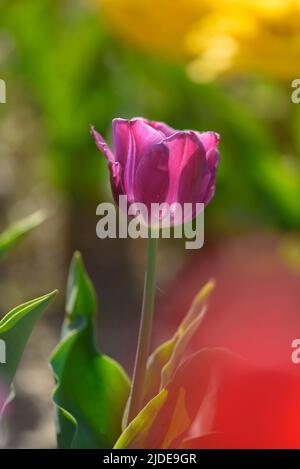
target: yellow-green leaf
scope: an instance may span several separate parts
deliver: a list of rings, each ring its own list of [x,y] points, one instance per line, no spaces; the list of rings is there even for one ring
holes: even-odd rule
[[[128,426],[122,434],[113,448],[117,449],[144,448],[149,446],[145,446],[151,429],[154,421],[165,402],[167,398],[168,394],[167,390],[162,390],[159,394],[154,397],[142,410]]]
[[[44,221],[45,217],[42,211],[37,211],[29,216],[17,222],[8,228],[2,233],[0,235],[0,259],[21,239]]]
[[[189,342],[194,334],[200,326],[204,317],[206,310],[206,302],[215,285],[212,279],[202,288],[194,300],[190,309],[172,338],[161,345],[150,355],[147,366],[146,381],[144,395],[144,405],[151,399],[165,386],[180,363]]]
[[[224,349],[204,349],[189,357],[178,367],[165,388],[149,402],[123,432],[115,447],[119,449],[136,449],[140,448],[151,449],[175,449],[185,445],[189,440],[201,437],[209,432],[212,421],[215,399],[221,382],[225,373],[235,362],[234,355]]]

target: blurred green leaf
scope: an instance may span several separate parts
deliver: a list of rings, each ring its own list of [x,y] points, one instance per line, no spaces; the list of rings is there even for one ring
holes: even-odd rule
[[[31,334],[36,322],[49,304],[53,299],[57,292],[55,291],[49,294],[28,302],[15,308],[0,320],[0,338],[2,347],[2,351],[5,355],[5,363],[1,363],[0,368],[0,382],[7,394],[9,393],[12,382],[27,342]]]
[[[59,448],[111,448],[121,433],[121,423],[124,410],[129,393],[130,386],[128,377],[119,364],[105,355],[99,354],[96,348],[93,319],[96,311],[96,303],[94,290],[83,266],[81,257],[77,252],[72,261],[69,278],[67,297],[67,316],[63,329],[63,336],[61,342],[52,355],[51,362],[57,385],[54,394],[54,401],[57,407],[57,438]]]
[[[222,378],[229,367],[235,366],[235,355],[224,349],[204,349],[191,356],[180,365],[166,387],[146,405],[125,430],[115,445],[116,449],[136,449],[140,448],[151,449],[161,448],[168,449],[179,448],[183,442],[193,438],[198,438],[207,433],[210,426],[210,419],[213,414],[214,400]],[[200,430],[196,423],[201,421]]]
[[[206,312],[206,303],[210,294],[214,288],[215,284],[212,279],[205,285],[196,296],[188,312],[182,321],[173,337],[160,345],[154,351],[149,357],[147,364],[143,402],[144,406],[165,388],[183,359],[189,343],[192,338],[202,323]],[[122,422],[122,429],[126,429],[129,401],[127,403]]]
[[[150,430],[152,428],[152,424],[167,398],[168,394],[166,390],[162,390],[159,394],[154,397],[142,410],[138,415],[128,426],[122,434],[114,447],[115,449],[134,448],[146,448],[145,444]]]
[[[0,235],[0,259],[19,241],[25,236],[42,223],[45,219],[43,212],[37,211],[12,225]]]
[[[179,365],[183,357],[189,342],[202,323],[206,310],[205,304],[210,294],[214,287],[214,282],[210,281],[202,288],[194,300],[189,311],[185,317],[172,338],[159,346],[150,356],[148,361],[144,397],[144,405],[158,393],[169,381]]]
[[[98,195],[99,182],[102,178],[101,162],[89,134],[90,123],[95,123],[105,131],[115,108],[114,87],[111,77],[110,67],[106,59],[106,44],[104,32],[94,11],[83,2],[71,2],[56,0],[44,0],[40,2],[33,0],[16,0],[6,5],[3,14],[3,27],[11,34],[16,45],[18,60],[13,75],[17,74],[24,82],[34,106],[38,106],[42,113],[42,133],[46,134],[47,145],[43,148],[43,154],[48,157],[51,180],[64,190],[71,203],[93,201]],[[88,154],[89,165],[85,163]]]

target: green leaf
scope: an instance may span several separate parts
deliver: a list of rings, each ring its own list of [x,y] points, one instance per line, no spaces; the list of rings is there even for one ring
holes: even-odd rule
[[[206,302],[210,294],[214,287],[214,281],[210,280],[199,292],[193,302],[190,309],[172,338],[161,345],[150,355],[148,362],[144,398],[144,405],[157,394],[160,390],[164,388],[178,367],[183,357],[189,342],[202,323],[206,310]]]
[[[51,362],[57,385],[53,396],[57,409],[57,439],[59,448],[112,448],[121,432],[121,423],[124,410],[129,393],[130,385],[127,375],[119,364],[105,355],[98,353],[95,343],[95,336],[93,320],[96,310],[96,302],[94,290],[84,268],[80,254],[76,253],[72,261],[69,276],[67,295],[67,317],[63,327],[63,336],[61,342],[52,355]]]
[[[4,363],[0,363],[0,383],[5,389],[7,393],[9,393],[13,380],[15,374],[23,353],[24,349],[36,322],[49,304],[53,299],[57,292],[55,291],[49,294],[28,302],[15,308],[0,320],[0,337],[3,359]]]
[[[166,387],[147,404],[125,430],[115,445],[116,449],[137,449],[141,448],[150,449],[174,449],[186,446],[192,439],[196,440],[209,433],[214,412],[216,396],[223,378],[231,367],[235,367],[237,362],[234,354],[224,349],[204,349],[191,356],[179,366]]]
[[[17,222],[11,226],[0,235],[0,261],[4,255],[20,240],[27,234],[42,223],[45,219],[44,215],[41,211],[37,211],[29,216]]]
[[[115,445],[113,449],[136,448],[146,448],[145,444],[150,430],[152,427],[154,421],[168,396],[168,392],[166,390],[162,390],[159,394],[154,397],[142,410],[138,415],[128,426],[122,434]]]

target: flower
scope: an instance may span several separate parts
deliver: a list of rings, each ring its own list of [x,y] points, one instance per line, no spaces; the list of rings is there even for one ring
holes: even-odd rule
[[[239,1],[233,0],[226,3],[199,20],[197,25],[192,27],[185,38],[187,53],[195,57],[188,66],[188,72],[191,78],[196,81],[209,81],[222,77],[243,73],[254,73],[277,78],[283,80],[291,80],[300,73],[300,4],[299,0],[245,0]]]
[[[112,32],[122,39],[146,51],[177,59],[186,57],[185,45],[183,39],[194,23],[204,14],[211,10],[211,4],[212,0],[175,0],[160,0],[158,8],[153,8],[153,0],[93,0],[100,7],[107,25]]]
[[[163,123],[151,121],[143,118],[136,118],[129,120],[117,118],[112,123],[114,152],[112,152],[100,134],[93,127],[91,132],[98,148],[106,157],[109,163],[112,191],[117,204],[121,195],[126,195],[128,204],[143,203],[149,212],[152,203],[169,205],[171,214],[171,223],[176,224],[188,221],[197,215],[199,208],[196,204],[208,204],[214,195],[216,182],[216,174],[219,158],[218,146],[219,136],[215,132],[177,131]],[[187,203],[191,204],[192,211],[187,217],[184,212],[184,220],[181,219],[182,213],[175,204],[182,206]]]
[[[300,0],[179,0],[175,2],[171,0],[161,0],[158,8],[153,8],[152,0],[100,0],[93,0],[101,6],[104,17],[111,31],[125,41],[139,47],[148,52],[153,52],[172,59],[178,59],[187,64],[188,75],[195,81],[205,82],[242,73],[255,73],[273,77],[283,80],[291,80],[299,75],[300,67]]]

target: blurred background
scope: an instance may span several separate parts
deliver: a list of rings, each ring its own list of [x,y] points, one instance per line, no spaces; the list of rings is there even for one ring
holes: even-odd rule
[[[145,0],[0,0],[0,78],[6,81],[8,103],[0,105],[0,229],[40,208],[47,213],[47,220],[7,257],[0,270],[0,310],[2,314],[18,304],[56,288],[60,290],[59,298],[34,332],[17,377],[17,397],[11,409],[9,446],[26,448],[55,447],[51,395],[53,384],[47,360],[59,337],[64,310],[64,297],[68,267],[74,250],[80,250],[99,296],[98,335],[99,348],[119,360],[130,373],[133,363],[141,301],[145,242],[129,240],[97,240],[95,207],[102,201],[111,199],[106,161],[98,152],[89,134],[91,123],[110,141],[112,118],[140,116],[163,121],[178,129],[215,130],[221,134],[221,157],[215,198],[205,213],[205,247],[198,252],[186,251],[182,241],[163,240],[160,245],[159,271],[154,342],[172,333],[196,292],[209,277],[216,277],[217,286],[203,330],[193,345],[226,345],[254,360],[263,358],[274,366],[289,366],[290,341],[300,335],[300,237],[300,105],[291,103],[292,81],[300,77],[300,2],[296,0],[161,0],[157,3]]]

